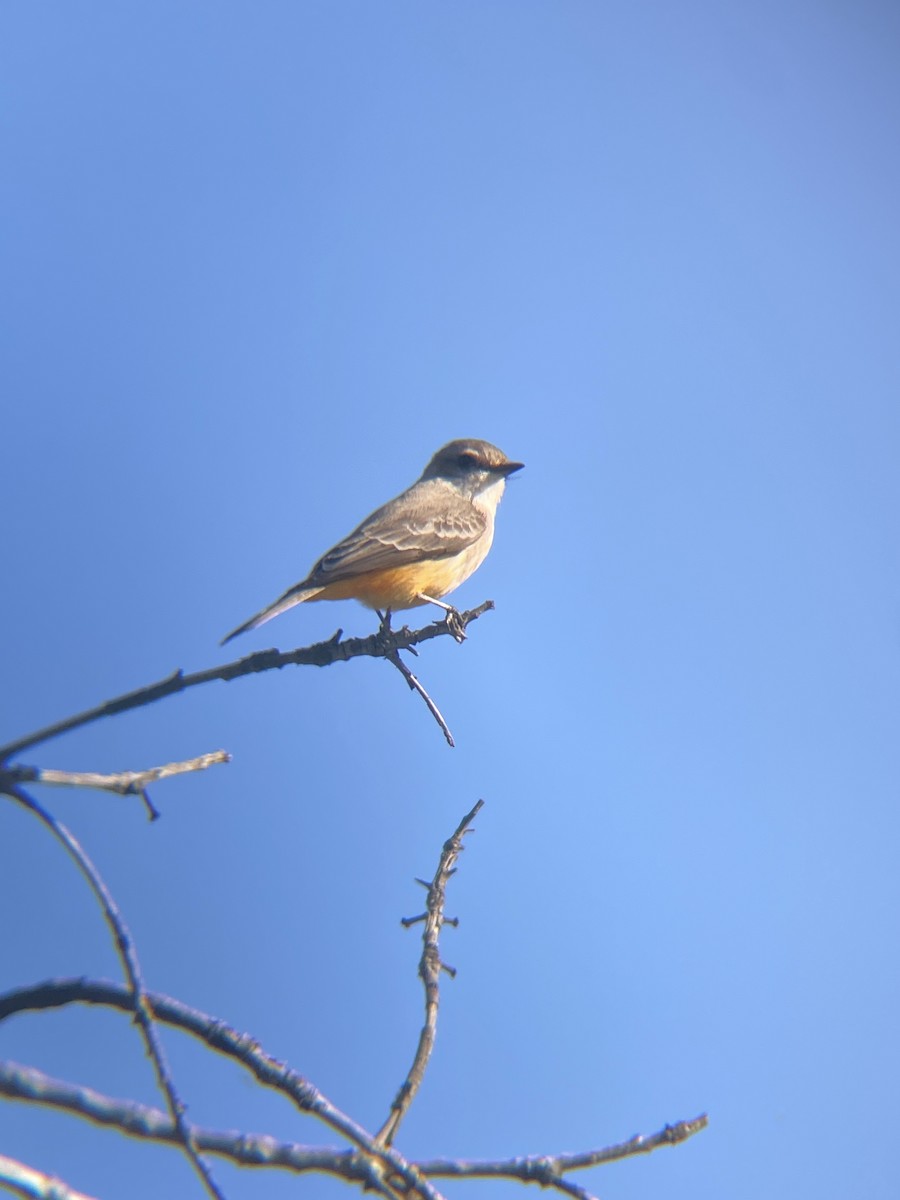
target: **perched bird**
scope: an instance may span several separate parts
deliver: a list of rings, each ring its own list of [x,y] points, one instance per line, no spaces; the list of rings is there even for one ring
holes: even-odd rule
[[[458,614],[441,599],[463,583],[485,559],[493,540],[495,514],[508,476],[525,465],[508,459],[496,446],[479,439],[462,439],[449,442],[434,454],[420,477],[411,487],[370,514],[357,528],[319,559],[306,578],[287,590],[283,595],[227,635],[221,645],[303,602],[352,598],[381,613],[402,610],[433,602],[448,613],[448,621]]]

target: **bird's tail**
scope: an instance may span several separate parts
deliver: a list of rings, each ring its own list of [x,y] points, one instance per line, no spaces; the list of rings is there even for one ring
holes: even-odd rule
[[[275,601],[225,636],[219,644],[223,646],[239,635],[258,627],[298,604],[313,598],[321,592],[322,588],[295,585]]]

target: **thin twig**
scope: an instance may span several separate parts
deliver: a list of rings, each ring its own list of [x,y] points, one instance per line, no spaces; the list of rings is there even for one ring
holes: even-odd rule
[[[399,653],[396,651],[386,656],[387,660],[399,670],[406,680],[411,690],[415,691],[420,695],[442,731],[449,746],[453,748],[455,743],[448,725],[434,701],[416,676],[400,658]]]
[[[202,755],[189,760],[171,763],[139,771],[126,771],[110,774],[90,772],[75,772],[29,766],[17,764],[4,768],[0,767],[0,793],[6,783],[36,783],[54,786],[65,786],[109,791],[121,795],[140,795],[153,817],[159,816],[150,801],[147,789],[150,784],[177,775],[202,770],[214,765],[230,762],[231,756],[224,749]]]
[[[575,1200],[597,1200],[597,1198],[588,1190],[561,1177],[558,1177],[542,1185],[552,1187],[568,1195],[575,1197]]]
[[[387,1119],[375,1138],[379,1145],[390,1145],[421,1084],[435,1041],[440,994],[439,987],[442,965],[439,944],[440,931],[445,922],[444,909],[446,886],[455,869],[455,864],[463,848],[463,838],[484,802],[480,799],[468,814],[464,816],[451,837],[444,843],[437,869],[428,889],[424,919],[423,950],[419,965],[419,974],[425,990],[425,1019],[411,1067],[393,1102]],[[403,922],[408,927],[410,918]]]
[[[294,665],[326,666],[360,656],[387,657],[398,650],[406,649],[451,632],[446,621],[441,620],[414,632],[406,628],[386,633],[377,632],[367,637],[341,641],[336,638],[292,651],[262,650],[230,663],[191,674],[178,670],[166,678],[54,723],[0,747],[0,765],[26,749],[103,718],[131,710],[215,680],[229,681],[243,676]],[[494,607],[492,601],[486,601],[475,609],[459,614],[463,628]]]
[[[506,1178],[558,1187],[557,1181],[566,1173],[598,1166],[651,1152],[663,1146],[674,1146],[689,1139],[708,1126],[709,1120],[705,1113],[694,1118],[677,1122],[649,1135],[637,1135],[623,1142],[591,1151],[550,1156],[521,1157],[501,1161],[439,1159],[417,1162],[418,1168],[429,1177],[448,1178]]]
[[[19,786],[7,786],[6,793],[38,818],[64,847],[93,891],[112,935],[115,948],[129,984],[135,1020],[140,1030],[148,1056],[152,1062],[158,1085],[164,1096],[178,1139],[208,1194],[216,1200],[223,1200],[223,1196],[192,1142],[189,1128],[184,1116],[184,1107],[177,1093],[165,1060],[163,1049],[155,1030],[151,1011],[147,1003],[140,967],[133,941],[121,913],[101,876],[84,850],[71,832]]]
[[[383,1172],[402,1181],[402,1190],[409,1195],[418,1195],[423,1200],[438,1200],[437,1193],[394,1148],[378,1146],[370,1134],[334,1105],[307,1079],[265,1052],[253,1037],[238,1032],[219,1019],[162,994],[147,992],[145,999],[155,1019],[192,1035],[215,1051],[230,1058],[249,1071],[260,1084],[288,1097],[299,1111],[312,1115],[356,1146],[367,1155],[383,1164]],[[69,978],[46,981],[0,995],[0,1022],[15,1014],[31,1011],[42,1011],[75,1003],[98,1004],[130,1014],[132,1006],[131,994],[120,984],[111,981]]]

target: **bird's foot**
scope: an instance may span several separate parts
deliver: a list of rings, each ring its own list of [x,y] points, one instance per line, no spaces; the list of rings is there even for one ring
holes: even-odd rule
[[[442,609],[446,614],[445,623],[451,635],[459,645],[466,639],[465,627],[460,612],[454,607],[421,591],[418,595],[418,599],[426,603],[431,603]]]
[[[448,607],[445,620],[449,631],[451,635],[458,644],[462,644],[466,639],[465,627],[460,613],[456,608]]]

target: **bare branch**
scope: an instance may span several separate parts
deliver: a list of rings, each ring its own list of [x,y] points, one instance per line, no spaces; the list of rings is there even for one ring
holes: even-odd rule
[[[70,1188],[58,1177],[48,1175],[13,1159],[0,1155],[0,1187],[27,1200],[94,1200],[94,1198]]]
[[[109,791],[121,795],[140,795],[154,819],[158,814],[151,803],[146,789],[152,783],[177,775],[206,769],[211,766],[232,761],[230,756],[224,749],[205,754],[189,760],[171,763],[139,771],[127,771],[111,774],[104,774],[92,772],[73,772],[15,764],[5,768],[0,768],[0,791],[5,790],[6,783],[36,783],[54,786],[65,786]]]
[[[387,660],[392,663],[405,678],[411,690],[415,691],[421,696],[432,715],[442,731],[449,746],[453,748],[455,743],[450,730],[439,709],[417,677],[401,659],[398,652],[394,652],[386,656]]]
[[[592,1194],[564,1177],[564,1172],[625,1158],[684,1141],[708,1125],[707,1116],[667,1126],[653,1135],[639,1135],[619,1145],[575,1155],[521,1157],[503,1161],[430,1160],[403,1164],[406,1173],[386,1179],[368,1154],[280,1142],[267,1135],[191,1128],[191,1138],[200,1151],[225,1157],[242,1166],[282,1167],[298,1173],[323,1172],[392,1195],[405,1191],[410,1174],[417,1180],[413,1192],[438,1200],[442,1197],[426,1179],[443,1178],[507,1179],[551,1188],[582,1200],[592,1200]],[[112,1098],[88,1088],[78,1087],[13,1063],[0,1063],[0,1095],[70,1112],[98,1124],[113,1127],[132,1137],[179,1145],[179,1136],[171,1117],[160,1110],[133,1102]]]
[[[157,1020],[194,1036],[217,1052],[232,1059],[251,1073],[259,1083],[288,1097],[299,1111],[312,1115],[380,1163],[383,1175],[402,1180],[403,1192],[429,1200],[439,1200],[438,1193],[394,1148],[379,1146],[370,1134],[330,1102],[312,1083],[265,1052],[254,1037],[237,1032],[222,1021],[172,998],[156,993],[145,993],[145,1000]],[[132,994],[120,984],[108,981],[71,978],[47,981],[0,995],[0,1022],[14,1014],[60,1007],[73,1003],[100,1004],[130,1014],[133,1010]]]
[[[386,1146],[390,1145],[421,1084],[435,1042],[439,1001],[439,985],[442,966],[439,947],[440,930],[445,922],[444,909],[446,886],[455,869],[455,864],[463,848],[463,838],[484,802],[480,799],[470,812],[464,816],[454,833],[444,844],[434,878],[428,888],[425,914],[419,918],[405,919],[403,923],[407,928],[415,920],[424,919],[423,948],[419,969],[425,992],[425,1020],[411,1067],[392,1104],[389,1116],[377,1135],[376,1142]]]
[[[209,1195],[216,1200],[223,1200],[222,1195],[192,1142],[189,1127],[184,1117],[184,1107],[175,1089],[153,1022],[152,1013],[147,1003],[139,963],[130,933],[112,896],[99,873],[72,833],[19,786],[8,786],[6,793],[38,818],[52,833],[68,852],[95,895],[113,938],[114,945],[129,984],[134,1015],[156,1075],[158,1085],[164,1096],[180,1143]]]
[[[49,1076],[38,1070],[13,1063],[0,1063],[0,1095],[68,1112],[99,1125],[115,1128],[128,1136],[177,1146],[182,1144],[181,1134],[171,1116],[161,1110],[135,1102],[111,1097],[86,1087],[76,1086]],[[190,1138],[198,1151],[225,1157],[242,1166],[283,1167],[298,1173],[321,1172],[332,1174],[395,1197],[396,1191],[382,1179],[378,1167],[369,1156],[355,1151],[342,1151],[281,1142],[267,1135],[189,1127]],[[431,1200],[441,1200],[440,1194],[430,1188]]]
[[[596,1200],[596,1197],[586,1189],[563,1178],[560,1178],[545,1186],[551,1186],[564,1193],[573,1196],[578,1200]]]
[[[563,1175],[571,1171],[585,1169],[651,1152],[663,1146],[676,1145],[687,1140],[708,1126],[708,1115],[702,1114],[695,1118],[677,1122],[649,1135],[637,1135],[627,1141],[592,1151],[554,1156],[540,1156],[522,1157],[503,1161],[442,1159],[423,1161],[416,1164],[423,1173],[433,1178],[503,1178],[537,1183],[558,1188]]]
[[[534,1183],[588,1200],[590,1193],[564,1177],[564,1172],[612,1162],[678,1144],[707,1127],[708,1119],[703,1115],[615,1145],[581,1154],[561,1154],[557,1157],[538,1156],[502,1160],[431,1159],[426,1162],[406,1163],[394,1152],[391,1157],[403,1164],[404,1174],[396,1173],[398,1188],[406,1189],[410,1173],[416,1178],[415,1193],[439,1200],[441,1195],[424,1178],[479,1178]],[[171,1117],[160,1109],[107,1096],[88,1087],[77,1087],[16,1063],[0,1063],[0,1095],[71,1112],[95,1123],[113,1127],[133,1137],[178,1146],[180,1139]],[[374,1167],[369,1154],[279,1141],[266,1134],[248,1134],[193,1127],[190,1136],[199,1151],[228,1158],[243,1166],[278,1166],[303,1174],[308,1171],[318,1171],[385,1192],[395,1190]]]
[[[107,701],[95,707],[69,717],[0,747],[0,765],[26,749],[101,719],[134,709],[215,680],[230,681],[239,677],[293,665],[314,665],[322,667],[361,656],[385,658],[399,650],[408,649],[431,639],[453,633],[446,621],[442,620],[416,631],[407,628],[391,631],[380,630],[366,638],[340,640],[342,631],[327,641],[283,653],[273,649],[260,651],[230,663],[191,674],[179,670],[164,679]],[[487,601],[472,610],[457,615],[463,628],[494,607],[493,601]]]

